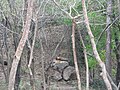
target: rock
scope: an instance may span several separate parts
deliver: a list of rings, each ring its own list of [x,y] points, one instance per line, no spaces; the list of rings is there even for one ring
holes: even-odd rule
[[[65,80],[69,80],[70,79],[72,74],[75,73],[75,68],[71,66],[69,66],[65,68],[63,72],[63,79]]]
[[[56,71],[55,71],[53,75],[53,79],[54,79],[58,81],[62,79],[62,76],[60,72]]]
[[[52,65],[53,69],[55,69],[60,71],[64,71],[62,70],[70,64],[66,61],[54,60],[53,61]]]

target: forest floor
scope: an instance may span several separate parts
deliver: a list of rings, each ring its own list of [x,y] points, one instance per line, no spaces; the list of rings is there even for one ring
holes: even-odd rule
[[[48,90],[77,90],[77,80],[70,80],[66,81],[62,80],[60,81],[56,81],[52,79],[50,79],[49,83],[50,84],[45,86],[48,88],[50,89]],[[30,81],[29,83],[30,78],[29,80],[29,75],[25,74],[27,75],[21,75],[20,89],[18,90],[31,90]],[[0,64],[0,90],[7,90],[7,85],[5,81],[5,78],[3,72],[1,68],[2,67]],[[43,81],[40,75],[38,74],[36,75],[35,76],[35,82],[36,90],[43,90],[42,86],[44,85],[40,84],[44,82]],[[104,88],[100,88],[94,89],[91,87],[90,86],[90,90],[107,90]],[[85,85],[82,85],[82,90],[85,90]],[[82,77],[83,79],[83,76]]]

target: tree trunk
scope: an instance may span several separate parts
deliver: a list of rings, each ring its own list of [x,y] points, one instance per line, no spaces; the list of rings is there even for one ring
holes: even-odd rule
[[[78,65],[76,53],[75,42],[75,28],[76,24],[75,23],[75,19],[73,19],[72,24],[72,43],[73,55],[75,67],[77,77],[78,85],[78,90],[81,90],[81,83],[79,70]]]
[[[16,51],[14,57],[11,69],[9,79],[8,90],[14,90],[14,87],[16,75],[17,68],[22,54],[24,46],[25,46],[26,41],[28,38],[29,31],[30,27],[31,21],[33,10],[33,4],[34,0],[28,0],[28,6],[27,11],[26,22],[23,28],[23,33],[21,39],[19,43]]]
[[[20,77],[20,73],[21,63],[21,59],[18,65],[16,76],[15,81],[15,88],[14,86],[15,90],[19,90]],[[17,35],[13,33],[13,37],[14,41],[15,51],[17,50],[18,42],[19,44],[19,39],[18,35]]]
[[[117,86],[119,84],[120,80],[120,44],[118,40],[118,36],[116,32],[114,33],[115,37],[116,51],[115,49],[116,53],[117,65],[117,69],[116,78]]]
[[[120,60],[117,64],[117,71],[116,78],[117,86],[120,82]],[[119,88],[119,90],[120,90],[120,89]]]
[[[92,46],[93,51],[94,55],[100,66],[102,70],[101,76],[102,76],[108,90],[112,90],[112,87],[110,82],[107,76],[106,68],[104,63],[102,61],[97,50],[94,38],[93,34],[90,27],[88,18],[87,13],[86,5],[85,4],[85,0],[82,0],[83,13],[85,20],[85,22],[88,34],[89,35]]]
[[[106,68],[108,73],[111,74],[111,28],[110,27],[106,29]],[[107,5],[107,13],[106,26],[109,26],[111,23],[112,7],[112,0],[108,0]]]
[[[32,47],[35,47],[33,46],[32,45],[34,41],[34,37],[35,27],[35,23],[32,19],[31,21],[30,30],[32,34],[29,38],[28,41],[29,44],[30,44],[30,48],[29,45],[28,45],[27,44],[28,50],[28,55],[27,56],[28,64],[29,66],[31,55],[32,52],[33,54]],[[32,74],[32,76],[30,73],[30,83],[32,90],[35,90],[35,86],[34,77],[34,72],[35,74],[34,69],[34,58],[32,58],[31,66],[30,66]]]
[[[114,31],[114,36],[115,44],[116,48],[115,46],[115,51],[117,62],[117,66],[116,75],[116,79],[117,87],[120,81],[120,45],[119,38],[120,28],[119,21],[120,17],[117,19],[117,21],[114,25],[113,27],[115,28]],[[118,3],[117,7],[118,5],[118,12],[120,16],[120,1],[120,0],[117,0],[117,5]],[[116,5],[115,0],[113,0],[113,4]],[[114,13],[114,21],[116,17],[116,16]],[[116,28],[117,25],[118,31]],[[115,12],[114,10],[113,12]],[[120,90],[120,89],[119,88],[119,90]]]
[[[7,57],[7,63],[8,61],[7,70],[7,80],[6,78],[7,82],[6,80],[7,84],[9,80],[9,75],[11,64],[10,65],[11,61],[9,55],[9,51],[7,43],[7,33],[6,29],[4,30],[3,31],[3,38],[4,42],[3,45],[5,48],[5,53]],[[2,21],[3,25],[7,27],[8,28],[10,28],[11,25],[10,24],[7,17],[6,16],[4,20],[3,18]]]

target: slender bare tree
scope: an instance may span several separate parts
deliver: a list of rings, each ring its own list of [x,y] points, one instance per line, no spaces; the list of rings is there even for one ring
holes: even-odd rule
[[[108,73],[111,74],[111,27],[110,27],[106,29],[106,68]],[[111,23],[112,7],[112,0],[108,0],[107,3],[107,15],[106,22],[106,26],[109,26]]]
[[[73,54],[75,67],[77,77],[78,83],[78,90],[82,90],[81,87],[81,83],[79,70],[78,65],[76,53],[75,42],[75,25],[76,27],[75,19],[73,19],[72,24],[72,44]]]
[[[8,90],[14,90],[15,79],[16,75],[17,68],[19,63],[22,52],[25,45],[26,41],[28,37],[30,27],[32,15],[33,9],[33,4],[34,0],[28,0],[28,5],[26,18],[26,22],[23,28],[23,33],[21,39],[19,43],[16,51],[15,54],[12,65],[9,78]]]
[[[87,13],[85,2],[85,0],[82,0],[82,4],[84,17],[87,30],[88,34],[89,35],[92,46],[93,52],[95,57],[99,64],[102,69],[102,71],[101,76],[102,76],[108,90],[112,90],[112,87],[110,81],[108,80],[107,73],[105,65],[102,61],[97,50],[94,38],[93,34],[90,27],[88,18]]]
[[[118,25],[117,25],[118,26],[118,29],[119,31],[115,31],[114,34],[115,35],[116,50],[115,50],[116,51],[116,59],[117,59],[117,73],[116,73],[116,82],[117,82],[118,88],[120,87],[120,42],[119,42],[119,34],[120,32],[119,31],[120,31],[120,25],[119,25],[119,21],[118,21]],[[118,15],[119,15],[119,20],[120,20],[120,0],[117,0],[117,4],[118,4]],[[114,1],[115,2],[115,1]],[[120,89],[119,90],[120,90]]]
[[[82,43],[84,56],[85,60],[86,68],[86,90],[89,90],[89,69],[87,56],[87,52],[86,47],[84,43],[83,38],[81,34],[81,31],[79,29],[78,31],[80,38],[80,39]]]

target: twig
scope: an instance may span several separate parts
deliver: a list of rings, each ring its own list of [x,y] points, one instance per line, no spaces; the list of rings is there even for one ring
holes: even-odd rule
[[[0,25],[4,27],[4,28],[12,33],[14,33],[18,35],[20,35],[20,34],[9,29],[1,23],[0,24]]]
[[[59,4],[54,0],[52,0],[58,8],[66,14],[72,19],[73,18],[70,13],[69,13],[66,11],[62,9],[61,8]]]
[[[71,19],[75,19],[80,17],[81,15],[75,10],[74,5],[72,6],[70,6],[70,12],[69,13],[61,8],[59,4],[54,0],[52,0],[58,8],[71,18]],[[75,11],[75,13],[76,11],[78,15],[77,15],[73,17],[71,14],[71,11],[72,7]]]
[[[51,59],[54,58],[57,51],[57,50],[63,41],[67,30],[65,30],[65,32],[61,38],[60,42],[59,42],[55,48],[53,53]]]
[[[96,42],[96,45],[98,45],[98,43],[102,36],[105,31],[109,28],[119,19],[120,15],[117,17],[116,18],[110,25],[106,26],[100,34]]]
[[[101,5],[104,9],[104,5],[98,0],[95,0]]]

